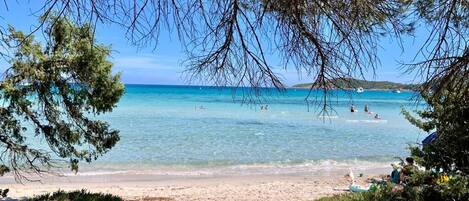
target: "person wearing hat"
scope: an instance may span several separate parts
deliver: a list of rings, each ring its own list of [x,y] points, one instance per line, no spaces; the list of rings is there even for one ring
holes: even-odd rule
[[[400,176],[399,165],[395,164],[391,164],[392,168],[393,166],[393,171],[391,172],[390,179],[392,183],[398,184],[400,179]]]

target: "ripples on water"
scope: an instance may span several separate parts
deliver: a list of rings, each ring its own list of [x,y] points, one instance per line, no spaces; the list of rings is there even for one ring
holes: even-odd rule
[[[319,116],[317,111],[309,111],[304,100],[309,90],[288,90],[283,94],[272,93],[263,104],[269,104],[269,111],[261,111],[259,106],[242,104],[240,96],[233,99],[232,90],[206,87],[158,86],[128,85],[124,96],[113,112],[100,117],[121,131],[121,140],[115,148],[92,165],[99,167],[156,167],[160,166],[209,167],[232,165],[277,164],[306,164],[312,161],[349,161],[388,162],[395,156],[403,156],[407,154],[406,148],[409,143],[414,143],[423,138],[421,132],[409,124],[400,113],[401,106],[414,110],[418,105],[410,99],[415,95],[410,92],[404,92],[399,94],[388,91],[368,91],[359,94],[353,93],[351,99],[349,93],[336,91],[337,96],[333,98],[333,107],[336,112],[324,118]],[[379,113],[383,120],[375,121],[372,116],[362,111],[365,104],[369,105],[371,111]],[[356,105],[358,112],[353,114],[348,111],[351,103]]]

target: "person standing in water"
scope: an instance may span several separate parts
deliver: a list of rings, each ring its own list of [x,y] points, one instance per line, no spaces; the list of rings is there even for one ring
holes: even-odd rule
[[[382,118],[378,115],[380,114],[376,114],[374,118],[376,119],[380,119]]]
[[[365,103],[364,110],[367,114],[369,111],[368,105],[366,104]]]
[[[352,113],[356,111],[354,104],[352,104],[350,108],[350,109]]]

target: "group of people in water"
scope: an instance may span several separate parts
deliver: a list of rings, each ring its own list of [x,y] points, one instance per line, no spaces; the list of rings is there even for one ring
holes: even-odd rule
[[[364,112],[371,115],[372,114],[374,114],[374,112],[369,111],[369,108],[367,104],[365,104],[364,107]],[[265,111],[269,110],[269,105],[267,104],[263,105],[261,105],[260,108],[261,111]],[[352,104],[350,108],[350,111],[353,113],[357,112],[357,110],[354,104]],[[195,109],[196,110],[204,110],[206,109],[203,105],[197,106],[196,104]],[[378,115],[380,114],[375,113],[374,119],[380,119],[382,118]]]
[[[366,103],[364,107],[364,112],[366,112],[366,113],[371,115],[372,114],[374,113],[370,111],[369,110],[368,106]],[[354,104],[352,104],[350,108],[350,110],[352,113],[357,112],[357,110]],[[376,119],[380,119],[382,118],[378,115],[380,114],[375,113],[375,114],[374,118]]]

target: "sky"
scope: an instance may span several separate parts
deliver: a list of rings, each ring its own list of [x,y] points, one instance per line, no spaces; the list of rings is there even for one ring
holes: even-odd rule
[[[112,53],[110,59],[114,64],[114,71],[121,73],[123,82],[127,84],[156,84],[175,85],[196,84],[188,82],[182,74],[186,67],[182,64],[186,57],[176,35],[163,30],[157,47],[138,48],[129,43],[125,36],[125,30],[115,25],[105,25],[101,24],[96,32],[97,41],[111,47]],[[410,63],[425,40],[430,30],[422,25],[416,28],[415,36],[408,36],[402,37],[402,48],[397,41],[386,37],[380,40],[377,54],[380,61],[374,74],[372,71],[366,72],[365,78],[368,80],[383,81],[389,81],[405,83],[410,83],[414,82],[414,76],[403,72],[401,63]],[[0,18],[0,25],[4,25],[9,24],[25,32],[32,30],[37,23],[37,18],[30,14],[38,8],[37,1],[29,2],[9,1],[8,9],[4,6],[0,6],[0,11],[2,18]],[[290,67],[286,69],[278,69],[274,72],[281,74],[285,83],[289,86],[299,83],[311,82],[312,78],[302,76],[300,78],[294,68]],[[8,65],[5,61],[0,61],[0,70],[5,69]]]

